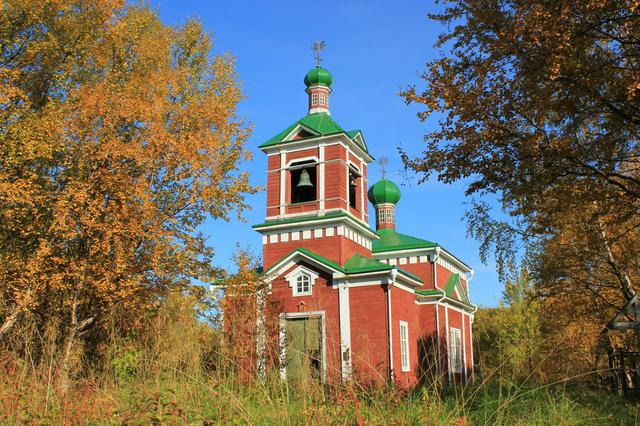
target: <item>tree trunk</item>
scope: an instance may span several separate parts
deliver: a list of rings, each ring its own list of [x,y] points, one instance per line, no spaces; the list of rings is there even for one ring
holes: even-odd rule
[[[17,306],[16,306],[13,312],[5,319],[3,323],[0,327],[0,340],[3,338],[4,334],[5,334],[10,330],[17,320],[21,311],[21,309]]]
[[[26,293],[24,298],[20,299],[24,302],[20,303],[16,302],[13,312],[6,318],[0,327],[0,340],[2,340],[3,336],[10,330],[17,321],[24,308],[27,304],[31,297],[32,292],[29,288]]]
[[[75,348],[78,338],[87,332],[95,322],[95,316],[91,316],[79,322],[77,320],[77,311],[78,303],[74,301],[71,306],[71,322],[64,341],[59,380],[59,386],[63,397],[66,395],[70,387],[70,376],[74,362],[73,351]]]

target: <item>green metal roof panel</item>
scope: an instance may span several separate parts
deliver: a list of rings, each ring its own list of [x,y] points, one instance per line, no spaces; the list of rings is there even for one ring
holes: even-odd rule
[[[284,259],[288,257],[297,252],[307,255],[307,256],[332,269],[336,270],[340,272],[344,272],[344,269],[342,268],[336,263],[321,256],[305,248],[300,247],[295,249],[282,258]],[[268,273],[279,266],[282,260],[282,259],[271,267],[265,272]]]
[[[362,132],[359,130],[346,131],[339,125],[326,113],[314,113],[306,116],[300,119],[258,147],[263,148],[278,145],[282,143],[293,142],[284,140],[297,126],[301,126],[314,135],[310,137],[326,136],[340,133],[344,133],[362,149],[368,152],[364,143],[357,142],[355,139],[359,133],[362,138]],[[307,139],[303,138],[295,141]]]
[[[275,136],[259,146],[261,148],[280,144],[280,143],[284,142],[284,138],[290,134],[299,124],[318,134],[314,136],[322,136],[339,133],[345,133],[344,129],[340,126],[326,113],[313,113],[315,114],[310,114],[300,119]]]
[[[345,263],[344,268],[347,273],[359,273],[379,271],[386,270],[390,270],[391,266],[388,265],[371,258],[368,258],[356,253]]]
[[[372,251],[375,253],[390,251],[438,247],[437,246],[439,245],[433,242],[402,234],[390,229],[386,229],[382,230],[378,230],[377,232],[381,239],[372,241]]]
[[[438,289],[429,289],[425,290],[415,290],[416,293],[420,295],[427,296],[442,296],[443,294],[444,293],[440,290]]]
[[[459,292],[463,294],[458,294],[458,297],[454,297],[453,293],[456,288],[457,284],[460,282],[460,278],[459,274],[451,274],[448,279],[445,285],[444,291],[447,297],[460,301],[466,304],[470,304],[468,297],[465,290],[464,291],[464,286],[460,285],[461,292]]]

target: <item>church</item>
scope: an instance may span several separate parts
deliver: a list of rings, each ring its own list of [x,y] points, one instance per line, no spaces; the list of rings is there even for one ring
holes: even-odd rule
[[[333,76],[318,64],[304,76],[309,113],[259,146],[268,158],[265,221],[252,227],[263,236],[263,276],[268,288],[265,298],[276,307],[279,321],[275,337],[279,346],[278,369],[285,380],[313,378],[327,382],[355,380],[370,383],[393,382],[400,386],[413,386],[429,378],[438,377],[450,383],[463,383],[474,380],[472,329],[475,307],[469,299],[468,284],[474,273],[469,266],[440,244],[398,231],[422,234],[422,229],[403,230],[396,222],[396,207],[401,208],[401,190],[386,177],[370,186],[367,179],[368,166],[374,161],[361,130],[345,130],[329,115]],[[369,202],[373,205],[375,230],[370,227]]]

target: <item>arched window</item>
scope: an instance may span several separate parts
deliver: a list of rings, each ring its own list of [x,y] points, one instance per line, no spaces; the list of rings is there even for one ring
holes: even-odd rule
[[[294,295],[307,295],[311,294],[311,277],[306,273],[302,272],[297,276],[294,288]]]

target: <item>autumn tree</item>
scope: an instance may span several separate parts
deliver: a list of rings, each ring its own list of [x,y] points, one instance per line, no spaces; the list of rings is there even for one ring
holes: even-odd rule
[[[36,317],[40,326],[55,320],[59,331],[61,388],[66,390],[80,341],[111,317],[125,321],[157,303],[168,291],[184,289],[195,278],[208,282],[218,275],[212,263],[213,251],[197,228],[207,217],[227,219],[231,211],[245,208],[244,195],[253,191],[246,174],[238,171],[239,164],[250,157],[243,145],[251,132],[235,110],[243,95],[231,55],[213,55],[211,36],[193,19],[177,29],[162,24],[155,12],[144,6],[125,6],[123,0],[53,1],[0,0],[0,206],[0,338],[8,333],[22,313]]]
[[[468,195],[475,199],[467,214],[470,233],[481,241],[483,258],[495,253],[502,276],[513,268],[519,255],[527,262],[543,294],[562,292],[596,293],[602,302],[613,310],[622,306],[637,290],[636,261],[639,255],[637,210],[640,206],[639,141],[640,119],[640,4],[636,1],[585,1],[579,2],[458,0],[446,2],[443,11],[430,17],[450,28],[436,43],[443,53],[430,63],[423,75],[424,87],[410,86],[402,94],[407,102],[421,105],[420,120],[436,127],[426,135],[427,146],[422,154],[414,158],[404,153],[405,164],[426,179],[433,175],[445,182],[466,181]],[[497,198],[502,212],[495,212],[485,197]]]

